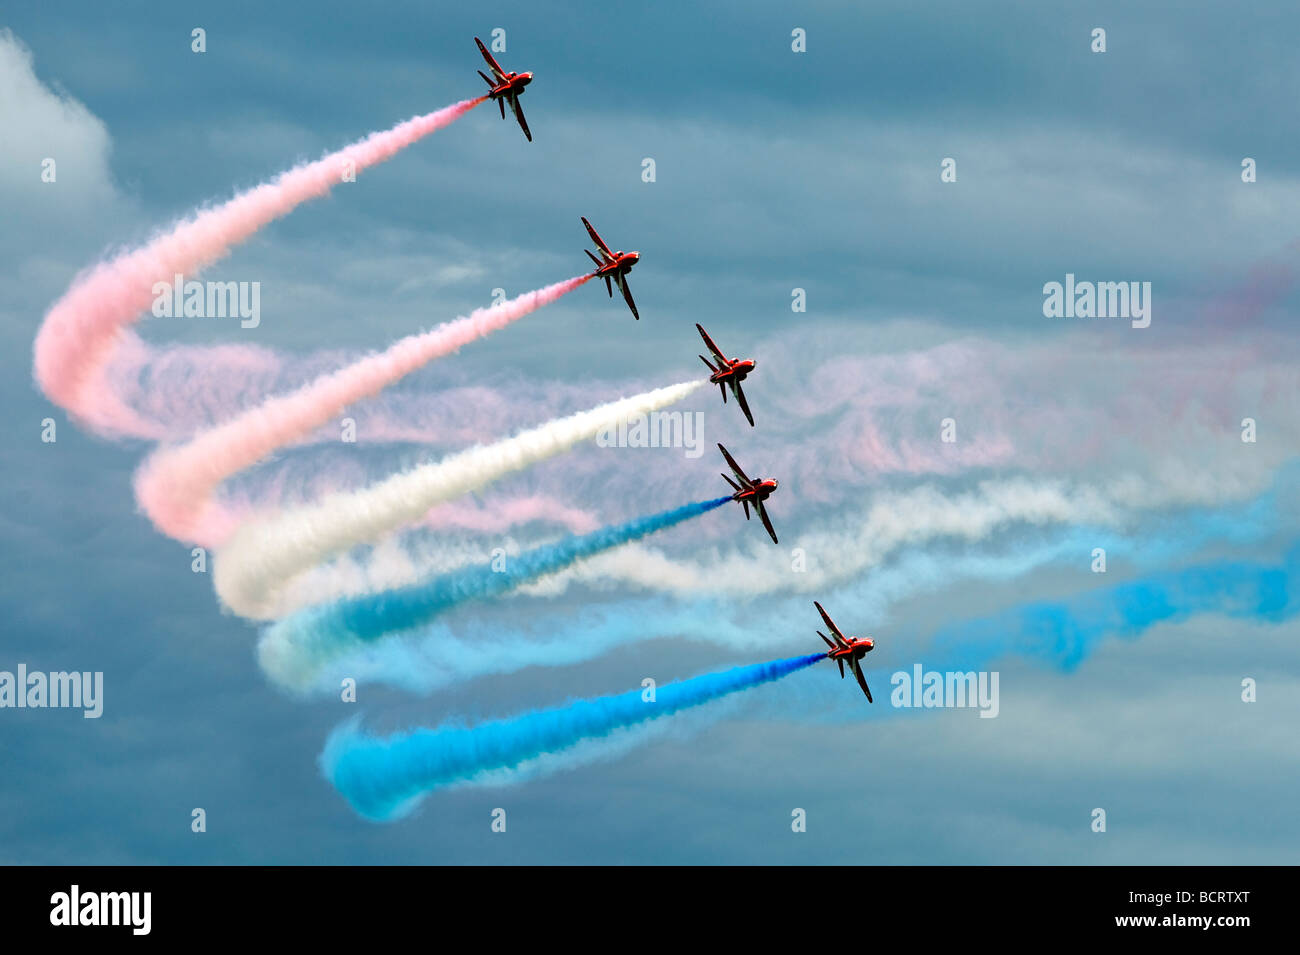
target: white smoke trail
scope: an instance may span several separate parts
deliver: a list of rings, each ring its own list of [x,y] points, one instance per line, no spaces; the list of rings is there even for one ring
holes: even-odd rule
[[[883,564],[901,549],[944,541],[973,545],[1014,527],[1084,526],[1121,528],[1152,512],[1175,507],[1224,505],[1251,497],[1269,485],[1268,474],[1180,474],[1166,470],[1153,479],[1131,474],[1096,483],[1026,476],[980,482],[972,491],[950,494],[929,485],[874,494],[867,508],[837,514],[833,527],[784,537],[804,555],[800,568],[793,568],[790,553],[751,540],[744,551],[710,553],[702,559],[678,559],[641,543],[592,558],[572,568],[520,589],[535,596],[557,596],[573,583],[632,586],[651,591],[691,595],[749,596],[768,593],[813,593],[851,580]]]
[[[224,604],[242,616],[268,620],[279,608],[279,592],[299,574],[355,546],[370,543],[423,517],[430,508],[478,489],[504,476],[542,461],[625,422],[680,401],[704,384],[703,380],[676,384],[613,402],[551,422],[491,445],[474,447],[434,463],[411,469],[359,491],[333,493],[315,504],[243,523],[217,555],[213,576],[217,592]]]
[[[1014,528],[1077,525],[1121,529],[1160,509],[1224,505],[1254,497],[1268,486],[1274,469],[1260,469],[1243,460],[1242,467],[1228,467],[1224,461],[1198,470],[1159,467],[1151,478],[1128,473],[1095,483],[1059,478],[1016,476],[982,481],[971,490],[951,494],[931,485],[872,493],[868,506],[841,510],[830,526],[823,523],[803,532],[784,531],[787,541],[803,553],[802,568],[795,572],[788,549],[772,547],[761,534],[729,549],[714,547],[688,558],[671,556],[660,549],[639,542],[583,561],[572,568],[519,588],[522,595],[556,597],[575,584],[604,588],[625,587],[684,596],[720,595],[741,597],[769,593],[814,593],[849,581],[892,560],[902,549],[939,543],[976,544]],[[487,544],[416,536],[404,541],[388,539],[363,557],[343,557],[300,576],[278,596],[274,616],[284,616],[303,606],[397,588],[486,558]],[[518,542],[494,538],[491,546],[518,553]]]

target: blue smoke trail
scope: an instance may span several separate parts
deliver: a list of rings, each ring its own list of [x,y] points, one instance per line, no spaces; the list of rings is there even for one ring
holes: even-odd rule
[[[274,668],[269,647],[260,648],[267,672],[296,691],[333,691],[344,676],[425,692],[448,683],[535,666],[567,666],[583,662],[645,637],[668,634],[719,644],[747,655],[767,654],[787,643],[789,633],[803,633],[813,640],[811,599],[816,596],[840,618],[870,621],[878,629],[895,603],[963,581],[981,580],[1002,585],[1046,566],[1088,567],[1094,547],[1104,547],[1114,568],[1124,565],[1148,573],[1210,543],[1255,544],[1280,532],[1276,494],[1271,491],[1242,505],[1208,510],[1193,509],[1162,517],[1127,534],[1090,527],[1050,529],[1027,539],[1022,533],[995,552],[910,549],[855,581],[817,592],[767,599],[763,605],[764,628],[754,628],[750,602],[715,596],[682,600],[657,596],[584,607],[556,621],[529,612],[529,625],[506,619],[493,624],[494,631],[514,649],[504,656],[465,627],[443,620],[384,642],[341,647],[333,659],[319,657],[306,666],[299,657],[286,658]]]
[[[741,667],[671,683],[657,689],[655,701],[646,701],[640,689],[617,695],[584,700],[469,727],[445,725],[434,729],[418,729],[380,739],[363,734],[354,720],[339,726],[330,736],[319,759],[324,774],[360,815],[376,820],[390,820],[409,813],[427,792],[494,770],[514,768],[525,761],[590,740],[606,737],[618,730],[653,720],[782,678],[826,658],[824,652]]]
[[[924,650],[907,651],[906,664],[890,666],[866,656],[864,670],[873,688],[919,663],[928,671],[966,672],[995,669],[995,662],[1016,655],[1072,673],[1110,637],[1133,641],[1160,623],[1179,623],[1199,614],[1220,614],[1227,618],[1280,624],[1300,614],[1300,546],[1293,545],[1279,562],[1218,561],[1166,572],[1151,573],[1131,581],[1059,600],[1033,601],[999,613],[941,627]],[[806,684],[790,687],[782,696],[782,714],[798,713],[798,719],[835,724],[848,720],[874,721],[927,712],[908,708],[858,706],[846,696],[828,699]],[[880,648],[894,660],[909,635],[892,632]]]
[[[333,733],[320,759],[325,774],[362,815],[385,820],[409,812],[422,793],[494,769],[509,769],[554,752],[767,680],[773,680],[824,658],[820,653],[688,680],[662,689],[652,711],[637,691],[465,729],[453,727],[417,731],[379,740],[362,735],[354,724],[345,724]],[[1043,659],[1068,671],[1077,667],[1109,635],[1132,639],[1158,623],[1179,621],[1204,612],[1280,623],[1300,612],[1297,576],[1300,571],[1300,546],[1293,546],[1279,565],[1229,560],[1158,573],[1061,601],[1036,601],[997,615],[957,624],[939,631],[924,655],[929,669],[975,671],[998,657],[1015,654]],[[802,688],[804,718],[887,718],[898,714],[892,706],[863,707],[857,695],[837,696],[828,711],[822,691],[811,701],[811,687]],[[877,688],[888,682],[888,672],[867,666],[867,679]],[[753,680],[745,674],[754,670],[770,672]]]
[[[427,623],[448,610],[467,601],[484,600],[501,595],[546,575],[565,569],[580,560],[636,540],[708,512],[731,500],[728,496],[690,504],[542,546],[509,559],[500,571],[490,564],[464,568],[412,585],[301,610],[266,628],[258,649],[264,665],[271,674],[282,672],[286,665],[314,667],[354,645]]]
[[[1068,671],[1076,668],[1108,634],[1132,639],[1157,623],[1182,621],[1198,613],[1214,613],[1278,623],[1300,612],[1300,597],[1296,592],[1297,575],[1300,571],[1300,546],[1293,546],[1279,565],[1239,561],[1225,561],[1152,574],[1116,586],[1104,588],[1063,601],[1038,601],[994,616],[949,627],[935,635],[933,647],[940,652],[961,652],[971,665],[1009,653],[1042,659]]]

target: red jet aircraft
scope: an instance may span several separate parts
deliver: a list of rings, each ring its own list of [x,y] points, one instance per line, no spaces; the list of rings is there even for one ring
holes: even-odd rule
[[[490,88],[489,98],[498,102],[502,118],[505,119],[505,107],[508,103],[528,141],[533,140],[519,102],[519,96],[533,79],[533,72],[516,73],[504,71],[479,38],[475,37],[475,42],[494,75],[490,78],[480,70],[479,74],[487,83]]]
[[[699,356],[711,372],[710,382],[719,384],[724,403],[727,401],[727,390],[729,386],[747,420],[754,427],[754,420],[746,400],[741,384],[757,364],[752,360],[729,359],[719,349],[701,325],[697,323],[696,327],[710,352],[718,363],[717,368],[703,356]]]
[[[753,505],[774,543],[779,543],[765,508],[764,501],[779,487],[776,479],[752,480],[747,477],[725,447],[719,443],[718,447],[740,483],[738,484],[726,475],[722,475],[735,491],[731,499],[742,503],[747,521],[750,517],[750,505]]]
[[[590,251],[584,250],[597,266],[595,276],[604,278],[608,293],[612,298],[612,288],[611,281],[619,287],[634,317],[639,321],[639,315],[626,281],[626,274],[639,260],[639,252],[611,251],[584,216],[582,221],[601,254],[599,259]]]
[[[834,638],[834,643],[821,631],[816,632],[831,649],[826,656],[839,664],[841,678],[844,678],[846,661],[854,674],[869,703],[873,702],[871,694],[859,662],[862,657],[874,648],[874,640],[867,638],[845,637],[818,601],[813,601]]]

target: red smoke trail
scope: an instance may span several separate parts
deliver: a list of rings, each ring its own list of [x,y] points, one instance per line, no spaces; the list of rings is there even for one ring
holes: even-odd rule
[[[154,283],[171,282],[177,273],[190,277],[229,252],[230,248],[306,201],[327,194],[348,169],[359,171],[391,158],[396,153],[455,120],[487,99],[480,96],[413,119],[345,147],[312,163],[301,165],[216,207],[202,210],[145,245],[82,274],[48,312],[35,341],[35,377],[44,394],[92,429],[110,435],[153,437],[157,427],[138,416],[107,383],[105,370],[127,327],[146,313],[155,298]]]
[[[281,448],[309,435],[354,402],[374,394],[414,370],[528,314],[584,284],[593,276],[588,273],[527,293],[501,304],[479,310],[425,332],[401,339],[382,352],[369,355],[344,368],[321,377],[290,394],[272,398],[226,422],[201,433],[185,445],[159,452],[146,462],[136,477],[136,494],[141,507],[160,530],[177,540],[220,546],[238,523],[238,516],[223,509],[213,496],[218,484]]]

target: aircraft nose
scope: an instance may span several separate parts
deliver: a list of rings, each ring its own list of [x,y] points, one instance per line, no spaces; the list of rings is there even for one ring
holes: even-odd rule
[[[635,264],[639,260],[639,252],[634,251],[627,254],[628,258]]]
[[[534,76],[533,72],[525,72],[522,76],[524,86],[531,82]]]

